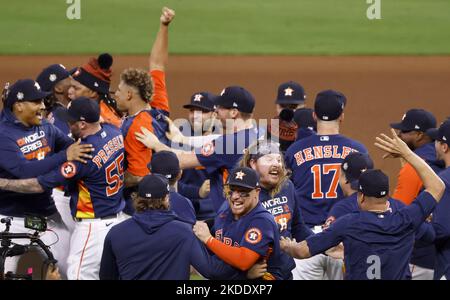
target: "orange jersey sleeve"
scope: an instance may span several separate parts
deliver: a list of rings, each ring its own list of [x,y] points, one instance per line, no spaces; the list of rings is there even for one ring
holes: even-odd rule
[[[149,114],[145,112],[140,112],[134,119],[130,127],[124,140],[124,144],[125,148],[127,163],[127,171],[133,175],[142,177],[148,174],[149,172],[147,165],[151,160],[152,153],[150,149],[137,140],[135,136],[135,132],[140,132],[142,127],[144,127],[153,133],[152,118]]]
[[[215,238],[211,237],[207,242],[207,247],[213,252],[221,259],[228,264],[243,271],[247,271],[249,269],[257,262],[260,257],[259,254],[247,248],[243,247],[234,247],[223,243]]]
[[[169,112],[170,112],[168,96],[166,85],[165,76],[165,72],[160,70],[152,70],[150,73],[153,85],[153,93],[152,98],[150,103],[151,107]]]
[[[120,128],[122,121],[115,111],[102,101],[100,101],[100,114],[104,122],[107,123],[111,124],[117,127],[118,128]]]
[[[422,188],[423,184],[420,178],[417,173],[412,166],[407,162],[401,169],[398,175],[397,184],[392,198],[399,200],[408,205],[412,203],[412,202],[417,196]]]

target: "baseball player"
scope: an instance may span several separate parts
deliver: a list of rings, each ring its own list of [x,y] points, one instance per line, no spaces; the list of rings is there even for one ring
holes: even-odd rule
[[[204,276],[211,279],[242,279],[246,276],[215,257],[210,255],[205,247],[195,236],[192,231],[192,225],[179,220],[175,213],[169,209],[169,185],[166,179],[158,175],[152,174],[146,176],[139,182],[138,197],[135,202],[136,213],[129,219],[113,227],[108,233],[105,239],[100,271],[100,279],[145,280],[188,280],[190,275],[190,264]]]
[[[437,158],[445,162],[445,169],[439,175],[446,185],[446,192],[433,213],[432,220],[432,224],[435,231],[435,238],[436,258],[434,270],[434,279],[450,279],[450,220],[448,217],[448,213],[450,210],[450,120],[447,120],[440,125],[438,129],[429,129],[426,134],[435,139],[435,146]]]
[[[268,125],[268,137],[273,140],[277,140],[280,144],[280,149],[284,152],[295,140],[298,127],[296,122],[293,119],[295,110],[305,107],[306,94],[303,87],[295,81],[289,81],[279,85],[276,102],[276,109],[277,115],[273,120],[279,121]]]
[[[253,96],[244,88],[236,86],[232,86],[224,89],[220,96],[216,102],[217,109],[216,110],[218,120],[220,120],[226,134],[220,136],[214,140],[205,144],[194,152],[181,151],[172,149],[160,142],[154,134],[143,128],[141,133],[136,133],[137,139],[150,148],[158,152],[164,150],[172,151],[176,153],[182,169],[194,168],[202,166],[205,167],[211,182],[210,195],[216,212],[224,202],[223,191],[223,183],[227,176],[229,170],[236,166],[246,148],[258,138],[258,130],[254,126],[251,118],[255,103]]]
[[[126,69],[121,73],[120,80],[115,96],[118,110],[127,114],[123,121],[121,128],[124,139],[126,157],[125,164],[125,185],[124,196],[126,200],[126,205],[124,212],[129,215],[133,214],[134,210],[131,199],[131,193],[135,191],[138,183],[148,172],[147,166],[152,158],[152,151],[136,139],[135,133],[143,127],[154,133],[162,141],[169,144],[164,132],[168,131],[167,124],[164,119],[170,113],[169,103],[165,80],[165,73],[168,57],[168,27],[175,15],[174,11],[164,7],[160,20],[160,28],[150,54],[150,74],[146,71],[133,68]]]
[[[424,221],[433,210],[442,197],[445,189],[444,183],[424,161],[411,151],[405,143],[392,130],[393,138],[383,135],[377,138],[376,146],[391,154],[400,155],[416,170],[423,182],[425,189],[411,205],[402,208],[395,212],[391,212],[388,208],[389,178],[379,170],[369,170],[362,173],[359,179],[358,194],[358,203],[361,211],[349,214],[336,220],[331,226],[320,233],[309,237],[299,244],[285,239],[281,241],[281,248],[294,257],[305,258],[324,251],[343,242],[345,255],[346,279],[406,279],[410,278],[408,265],[414,242],[414,232]]]
[[[123,137],[117,128],[109,124],[100,124],[100,109],[98,103],[87,98],[82,97],[72,100],[68,109],[58,110],[59,117],[69,122],[72,135],[77,138],[81,138],[83,142],[92,144],[95,149],[92,153],[93,158],[86,164],[70,161],[65,162],[59,167],[51,172],[33,179],[11,180],[3,180],[2,189],[25,193],[32,193],[41,192],[63,184],[67,185],[71,195],[71,204],[72,214],[76,222],[75,228],[71,236],[70,251],[68,258],[68,279],[98,279],[99,270],[104,238],[111,227],[122,220],[121,212],[125,204],[122,196],[123,182],[123,164],[124,160]]]
[[[38,83],[30,79],[22,79],[13,84],[7,91],[4,100],[4,107],[1,113],[0,134],[0,177],[11,179],[20,179],[36,177],[50,171],[67,160],[86,162],[85,160],[91,158],[92,144],[80,145],[79,141],[75,143],[57,128],[45,120],[45,108],[43,99],[51,93],[42,91]],[[11,227],[11,232],[29,232],[24,227],[24,220],[25,214],[43,216],[48,218],[48,228],[52,230],[43,234],[42,239],[46,244],[52,244],[59,241],[51,247],[57,260],[62,261],[67,257],[68,249],[64,243],[64,237],[67,233],[67,229],[57,209],[49,191],[40,191],[30,195],[23,194],[0,189],[0,213],[1,217],[7,216],[14,217]],[[15,272],[18,262],[16,258],[11,258],[6,261],[5,270]],[[65,278],[65,269],[63,265],[61,271]],[[20,243],[26,241],[14,241]]]
[[[436,120],[432,113],[421,109],[411,109],[406,112],[400,123],[392,123],[391,127],[397,130],[400,138],[420,157],[429,163],[435,172],[439,173],[443,168],[436,163],[436,152],[432,138],[427,135],[425,131],[436,127]],[[433,243],[425,243],[419,240],[415,245],[411,261],[412,278],[420,280],[432,280],[435,257],[435,251]],[[410,164],[404,163],[398,173],[396,186],[392,197],[399,200],[408,205],[409,205],[422,189],[422,183],[419,177]]]
[[[258,175],[253,169],[245,167],[238,167],[230,172],[224,191],[227,196],[227,202],[222,207],[214,221],[213,230],[215,237],[211,236],[207,223],[199,221],[194,225],[194,233],[208,248],[221,259],[232,266],[242,271],[246,271],[259,261],[267,262],[267,271],[262,278],[267,280],[292,278],[291,271],[294,265],[287,257],[280,252],[278,240],[280,236],[278,228],[273,216],[262,206],[259,200],[259,189]]]
[[[112,55],[104,53],[95,58],[91,58],[89,62],[80,67],[74,69],[70,71],[72,75],[71,86],[68,91],[69,97],[72,100],[79,97],[85,97],[96,100],[100,106],[102,122],[109,123],[119,128],[121,124],[121,117],[116,110],[116,104],[115,100],[111,98],[109,89],[110,85],[112,72],[111,68],[113,61]]]
[[[297,125],[298,128],[296,134],[295,141],[296,141],[309,136],[313,134],[316,134],[317,130],[317,123],[313,116],[313,110],[308,108],[299,108],[301,109],[297,109],[294,113],[294,120]]]
[[[355,151],[367,153],[367,149],[360,143],[339,134],[340,125],[344,117],[345,96],[337,91],[327,90],[319,93],[316,98],[314,109],[314,117],[317,121],[317,135],[312,135],[295,142],[288,149],[285,154],[286,164],[292,171],[291,179],[296,189],[296,193],[304,218],[305,223],[316,232],[320,231],[327,218],[330,209],[343,195],[338,183],[342,162],[348,154]],[[335,260],[330,257],[321,254],[306,260],[296,260],[297,267],[295,279],[322,279],[326,276],[330,279],[342,279],[343,275],[341,261]]]

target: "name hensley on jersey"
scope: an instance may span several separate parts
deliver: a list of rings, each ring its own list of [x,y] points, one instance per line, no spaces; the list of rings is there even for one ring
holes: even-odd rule
[[[329,158],[344,159],[349,153],[358,151],[358,150],[345,146],[340,147],[340,145],[327,145],[323,146],[318,146],[308,147],[302,150],[295,153],[294,156],[297,166],[299,166],[306,162],[318,159]]]

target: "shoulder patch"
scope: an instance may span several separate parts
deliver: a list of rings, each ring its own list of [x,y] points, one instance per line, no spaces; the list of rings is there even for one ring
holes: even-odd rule
[[[65,162],[61,167],[60,171],[63,176],[68,179],[74,177],[77,171],[76,165],[74,163],[70,162]]]
[[[248,229],[245,234],[245,239],[248,243],[252,244],[256,244],[260,242],[262,238],[262,234],[260,230],[257,228],[253,227],[253,228]]]
[[[201,154],[204,156],[209,156],[213,154],[215,149],[214,144],[212,141],[204,144],[201,149]]]

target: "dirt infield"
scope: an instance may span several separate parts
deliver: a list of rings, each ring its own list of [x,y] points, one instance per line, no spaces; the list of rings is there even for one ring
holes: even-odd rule
[[[307,95],[307,106],[312,106],[315,95],[321,90],[330,88],[340,90],[347,96],[348,100],[342,132],[347,135],[362,142],[368,147],[377,167],[384,169],[391,175],[391,183],[395,182],[395,175],[398,169],[398,162],[392,160],[382,161],[380,152],[373,147],[374,136],[379,133],[388,131],[390,122],[398,121],[408,108],[423,108],[432,111],[440,122],[450,114],[450,57],[331,57],[255,56],[251,57],[233,56],[222,57],[218,56],[171,56],[168,72],[168,86],[173,119],[187,115],[180,105],[186,103],[193,92],[207,90],[218,93],[227,85],[241,85],[249,89],[254,95],[257,101],[256,110],[256,118],[271,118],[274,114],[274,101],[278,84],[288,80],[298,81],[305,87]],[[19,78],[29,77],[34,78],[44,66],[54,63],[62,63],[68,68],[87,62],[87,57],[77,56],[0,56],[0,83],[7,81],[12,82]],[[116,87],[121,70],[129,66],[147,68],[147,56],[121,56],[116,58],[113,67],[115,71],[112,88]]]

